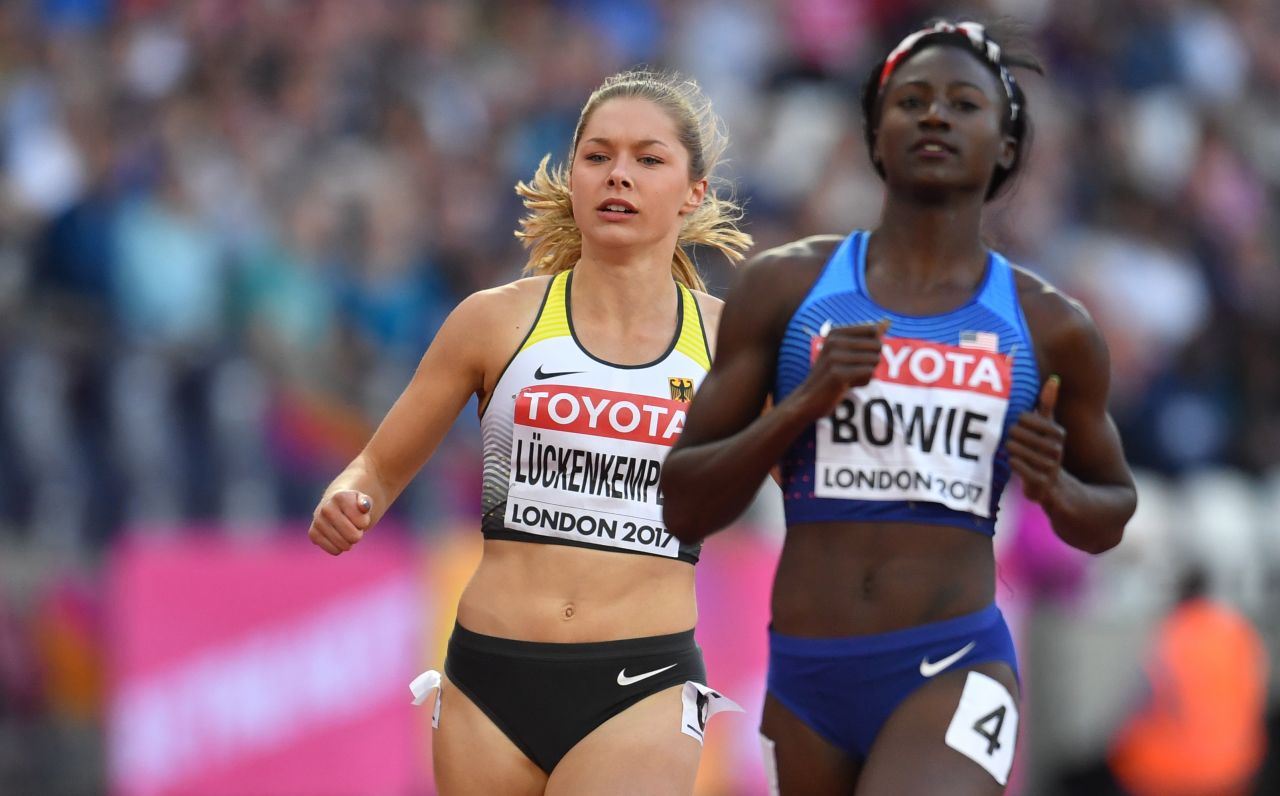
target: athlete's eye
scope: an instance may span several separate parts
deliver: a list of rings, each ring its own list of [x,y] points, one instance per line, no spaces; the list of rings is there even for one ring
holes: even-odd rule
[[[653,156],[646,155],[638,158],[638,161],[644,165],[649,166],[654,166],[662,164],[662,160]]]
[[[918,97],[912,96],[902,98],[898,101],[897,106],[905,110],[913,110],[922,107],[924,103]]]
[[[970,100],[964,99],[960,99],[953,102],[954,107],[959,110],[966,113],[970,113],[980,109],[980,106],[976,103]]]
[[[583,158],[589,162],[596,163],[605,162],[608,158],[604,154],[598,153],[590,153]]]

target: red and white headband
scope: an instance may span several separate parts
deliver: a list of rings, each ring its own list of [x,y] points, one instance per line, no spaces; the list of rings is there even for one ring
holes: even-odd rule
[[[1015,99],[1013,78],[1001,60],[1001,48],[987,36],[983,25],[973,22],[952,23],[944,20],[908,35],[892,50],[886,59],[880,75],[879,86],[881,91],[894,70],[905,57],[910,54],[919,42],[926,37],[941,34],[962,34],[971,46],[974,52],[984,59],[994,67],[1001,81],[1009,102],[1012,121],[1017,119],[1020,104]]]

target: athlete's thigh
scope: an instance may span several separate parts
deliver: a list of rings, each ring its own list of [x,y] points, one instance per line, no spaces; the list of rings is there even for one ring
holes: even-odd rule
[[[441,707],[439,725],[432,731],[433,763],[436,785],[440,796],[463,796],[497,794],[510,794],[517,796],[542,794],[547,780],[546,774],[515,746],[512,741],[464,694],[445,677],[441,686]]]
[[[776,771],[778,791],[783,796],[803,795],[824,796],[830,794],[844,796],[851,793],[858,776],[860,762],[853,759],[827,741],[770,694],[766,694],[761,726],[762,741],[766,772]]]
[[[581,740],[564,756],[551,774],[546,791],[547,796],[563,796],[625,794],[629,796],[675,796],[692,793],[701,753],[701,744],[681,730],[683,716],[682,685],[676,685],[651,695],[606,721]]]
[[[1017,686],[1011,668],[1005,663],[989,663],[940,675],[908,696],[885,722],[865,761],[856,792],[857,796],[928,796],[943,793],[953,796],[1000,796],[1005,788],[987,768],[993,768],[1007,776],[1017,738]]]

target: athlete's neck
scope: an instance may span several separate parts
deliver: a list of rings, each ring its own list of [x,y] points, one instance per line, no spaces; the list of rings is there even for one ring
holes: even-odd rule
[[[874,230],[867,252],[867,267],[891,262],[894,281],[923,290],[958,281],[969,282],[978,280],[985,269],[986,251],[980,235],[982,200],[937,204],[923,204],[888,193],[886,197],[879,226]]]
[[[655,257],[653,248],[640,255],[619,256],[612,252],[593,252],[584,247],[583,255],[574,268],[572,291],[572,311],[576,319],[612,320],[625,327],[637,322],[648,324],[653,322],[655,315],[662,318],[673,315],[676,297],[671,270],[671,253]]]

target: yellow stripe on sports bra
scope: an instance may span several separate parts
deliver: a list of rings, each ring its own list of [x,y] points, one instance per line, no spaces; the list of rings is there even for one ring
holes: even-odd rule
[[[520,350],[522,351],[541,341],[570,334],[568,317],[566,307],[566,288],[570,271],[566,270],[555,275],[538,318],[535,328],[531,331]]]
[[[710,357],[702,324],[701,316],[696,299],[692,292],[683,285],[679,285],[683,304],[683,320],[679,338],[674,349],[684,354],[697,363],[705,370],[710,369]]]

